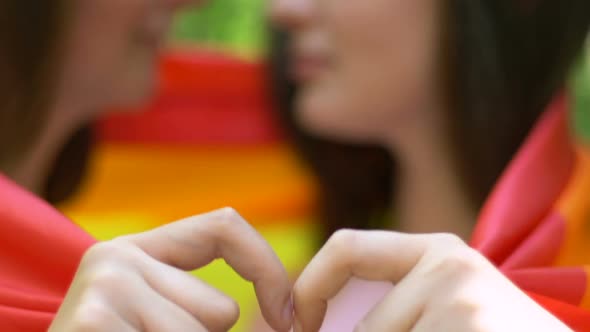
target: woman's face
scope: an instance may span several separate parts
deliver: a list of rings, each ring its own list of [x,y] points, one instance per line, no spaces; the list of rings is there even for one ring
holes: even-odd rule
[[[77,0],[71,2],[73,7],[70,13],[70,24],[66,26],[62,82],[59,93],[59,100],[76,105],[78,109],[93,108],[88,112],[95,112],[106,106],[126,106],[144,100],[152,91],[155,83],[156,61],[167,35],[174,11],[183,5],[198,2],[187,0]]]
[[[291,60],[289,72],[301,88],[297,101],[300,121],[309,129],[319,134],[360,141],[375,141],[380,142],[395,131],[405,129],[421,119],[419,110],[428,108],[435,93],[438,45],[439,12],[436,0],[369,0],[353,1],[331,0],[272,0],[271,15],[275,23],[289,32],[291,37]]]

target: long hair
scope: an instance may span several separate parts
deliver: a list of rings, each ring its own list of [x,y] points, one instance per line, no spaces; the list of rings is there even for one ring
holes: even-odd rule
[[[64,35],[69,17],[67,0],[39,1],[33,2],[25,0],[1,0],[0,5],[0,169],[15,167],[34,142],[45,125],[54,100],[56,83],[60,73]],[[42,193],[50,202],[56,203],[65,199],[75,191],[81,179],[87,162],[92,141],[92,133],[90,127],[79,129],[63,148],[52,169]]]
[[[57,75],[62,27],[66,15],[64,1],[48,1],[34,2],[19,0],[3,0],[0,4],[0,159],[0,165],[8,163],[18,158],[25,153],[27,148],[41,128],[47,116],[48,107],[52,101],[55,75]]]
[[[505,0],[450,0],[445,5],[440,50],[444,70],[449,114],[453,119],[450,133],[453,144],[453,154],[463,178],[463,188],[476,208],[482,205],[500,174],[517,151],[534,124],[554,97],[564,88],[571,69],[583,49],[590,24],[590,0],[537,0],[527,1]],[[306,132],[296,123],[293,99],[297,91],[296,85],[289,80],[284,68],[288,58],[285,45],[288,36],[277,31],[273,45],[272,59],[273,67],[273,87],[281,117],[296,146],[317,177],[320,188],[320,213],[326,236],[341,228],[369,228],[381,226],[376,220],[383,220],[392,198],[396,175],[395,159],[390,158],[385,150],[376,146],[357,146],[316,137]]]

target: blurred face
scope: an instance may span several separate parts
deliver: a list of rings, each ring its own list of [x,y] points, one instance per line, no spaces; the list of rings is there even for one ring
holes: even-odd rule
[[[88,112],[95,112],[106,106],[126,106],[143,100],[152,92],[155,81],[156,61],[163,44],[175,10],[181,6],[196,1],[182,0],[77,0],[71,2],[73,7],[70,13],[71,21],[67,27],[64,53],[63,82],[59,98],[67,103],[75,103],[78,108],[89,108]]]
[[[272,0],[271,15],[276,24],[288,31],[291,37],[291,62],[289,71],[301,88],[297,101],[300,121],[309,129],[319,134],[360,141],[381,141],[397,131],[405,130],[421,120],[423,110],[428,108],[435,94],[436,63],[438,48],[438,9],[436,0],[363,0],[353,1],[331,0]]]

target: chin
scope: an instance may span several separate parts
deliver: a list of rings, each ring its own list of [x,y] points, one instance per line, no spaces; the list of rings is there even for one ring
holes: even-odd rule
[[[297,122],[304,130],[313,135],[319,137],[336,141],[352,143],[374,143],[378,140],[374,137],[374,127],[364,123],[363,119],[358,119],[358,113],[353,111],[350,107],[346,107],[340,103],[324,104],[308,102],[302,101],[297,109]]]
[[[359,110],[363,107],[356,107],[342,98],[327,98],[330,96],[323,96],[304,93],[298,97],[296,103],[297,115],[297,122],[303,129],[312,135],[336,141],[361,144],[366,143],[375,143],[377,140],[375,136],[375,127],[369,124],[367,118]]]

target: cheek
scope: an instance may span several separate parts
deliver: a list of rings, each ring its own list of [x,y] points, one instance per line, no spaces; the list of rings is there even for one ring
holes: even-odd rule
[[[318,134],[344,140],[372,143],[380,143],[388,131],[395,130],[395,125],[411,111],[409,104],[411,89],[408,82],[403,83],[396,78],[400,76],[392,70],[386,70],[369,66],[349,66],[343,65],[324,75],[323,79],[301,89],[298,102],[299,118],[306,128]]]
[[[416,116],[415,110],[429,94],[434,73],[433,66],[435,44],[431,37],[433,31],[429,16],[418,3],[426,0],[403,1],[385,0],[368,0],[342,3],[337,10],[335,6],[330,15],[326,11],[326,21],[335,57],[334,66],[314,85],[306,88],[301,96],[301,116],[306,126],[319,133],[360,141],[380,141],[398,126],[405,126],[404,122]]]
[[[136,82],[138,90],[144,83],[138,80],[129,83],[131,77],[139,77],[147,72],[153,65],[150,61],[148,52],[141,49],[136,40],[137,31],[141,27],[142,19],[146,14],[146,0],[86,0],[79,3],[71,31],[67,50],[65,67],[66,83],[80,94],[86,96],[91,95],[89,99],[97,103],[106,104],[117,101],[118,95],[127,94],[134,94],[125,85]]]

